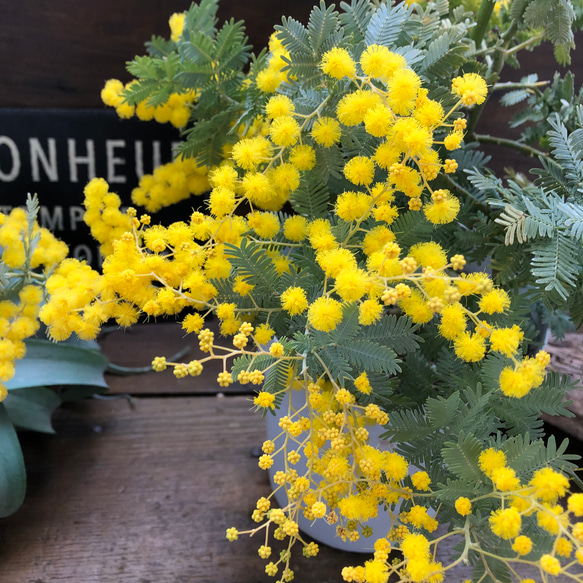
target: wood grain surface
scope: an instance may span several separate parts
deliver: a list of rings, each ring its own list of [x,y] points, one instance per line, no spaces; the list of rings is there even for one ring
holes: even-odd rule
[[[251,395],[212,395],[211,378],[190,395],[182,394],[159,374],[152,373],[149,388],[144,390],[146,376],[118,377],[116,391],[132,396],[131,401],[117,394],[108,400],[94,399],[66,405],[57,412],[55,422],[56,436],[21,433],[28,478],[28,490],[23,509],[0,523],[0,582],[5,583],[242,583],[274,582],[263,572],[264,562],[255,554],[263,539],[243,537],[231,544],[225,538],[225,529],[234,525],[241,530],[253,527],[250,516],[257,499],[271,491],[266,473],[257,467],[257,450],[267,435],[261,415],[252,412]],[[116,355],[120,364],[143,364],[142,358],[184,345],[178,324],[159,323],[111,334],[100,340],[107,354]],[[369,556],[346,553],[322,546],[318,558],[304,559],[298,550],[292,561],[298,583],[340,583],[342,566],[361,564]],[[454,555],[452,547],[458,541],[454,537],[439,546],[437,559],[447,565]],[[448,573],[448,583],[460,583],[470,576],[471,568],[461,566]]]
[[[243,397],[136,398],[132,409],[125,400],[79,402],[60,411],[56,425],[58,434],[52,437],[30,435],[23,441],[30,482],[25,506],[13,517],[3,520],[0,532],[0,581],[10,583],[253,583],[270,579],[263,571],[265,562],[256,555],[261,539],[244,537],[230,544],[225,537],[226,527],[252,528],[250,516],[258,497],[269,493],[267,473],[259,469],[252,452],[265,438],[265,428],[260,416],[250,413],[248,400]],[[361,556],[323,548],[318,559],[304,559],[299,552],[295,565],[297,582],[339,582],[341,567],[362,560]]]
[[[186,335],[179,323],[170,321],[153,324],[140,324],[127,329],[115,329],[102,334],[99,340],[102,350],[112,364],[133,368],[148,367],[156,356],[165,356],[168,360],[181,350],[188,349],[187,353],[176,361],[187,362],[209,356],[199,350],[197,336],[193,334]],[[204,364],[203,373],[198,377],[187,377],[179,380],[174,376],[171,368],[159,373],[152,371],[138,375],[128,382],[126,377],[111,374],[105,375],[112,394],[130,392],[135,395],[150,394],[148,395],[164,394],[195,395],[225,393],[253,393],[255,386],[236,383],[228,387],[219,387],[216,376],[223,371],[222,361],[212,361]],[[206,326],[213,331],[217,342],[223,341],[226,347],[231,342],[220,338],[218,320],[210,320]]]
[[[125,69],[125,62],[145,53],[144,43],[154,34],[169,37],[168,18],[172,13],[185,11],[192,3],[187,0],[104,0],[96,1],[60,0],[53,2],[46,0],[5,0],[0,3],[2,14],[0,21],[0,77],[3,81],[4,90],[0,91],[0,107],[101,107],[100,92],[105,80],[114,77],[128,82],[131,78]],[[259,52],[266,44],[275,24],[280,24],[282,15],[290,15],[306,23],[313,0],[267,0],[244,2],[233,0],[220,0],[219,22],[232,18],[245,21],[250,42]]]

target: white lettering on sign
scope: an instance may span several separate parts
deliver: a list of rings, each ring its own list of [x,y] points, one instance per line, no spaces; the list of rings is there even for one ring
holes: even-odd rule
[[[69,206],[70,231],[76,231],[78,223],[82,223],[84,214],[84,208],[80,206]]]
[[[116,175],[116,166],[121,166],[125,165],[125,158],[115,156],[115,149],[120,148],[125,148],[126,143],[125,140],[111,140],[107,139],[106,144],[107,178],[108,183],[126,183],[127,181],[126,175]]]
[[[39,221],[41,226],[53,231],[64,231],[64,225],[63,206],[54,206],[52,216],[49,209],[47,206],[40,206]]]
[[[29,145],[32,176],[34,182],[41,182],[40,174],[39,161],[42,167],[50,182],[58,182],[56,138],[48,138],[48,157],[42,147],[38,138],[29,138]]]
[[[28,144],[19,142],[6,135],[0,135],[0,182],[13,182],[24,178],[36,183],[50,182],[52,183],[65,182],[67,174],[69,183],[87,182],[96,177],[98,168],[103,173],[102,165],[105,164],[104,176],[110,184],[124,184],[141,179],[148,171],[152,172],[163,163],[162,147],[163,143],[159,140],[148,142],[141,140],[133,140],[134,162],[132,169],[131,159],[126,156],[131,143],[124,139],[109,139],[97,142],[93,139],[81,140],[73,138],[61,139],[51,137],[43,138],[33,137],[27,138]],[[176,149],[181,142],[171,142],[170,144],[164,143],[164,159],[168,154],[166,148],[171,145],[171,159],[175,159]],[[145,153],[151,147],[151,168],[146,169]],[[68,169],[62,162],[67,162]],[[64,151],[66,141],[66,156]]]
[[[144,174],[143,151],[143,143],[141,140],[137,140],[134,142],[135,160],[135,172],[138,179],[142,178]]]
[[[68,143],[68,156],[70,175],[70,182],[79,182],[77,170],[77,166],[81,164],[86,164],[88,169],[88,181],[96,177],[95,163],[95,150],[94,141],[90,139],[86,140],[86,156],[77,155],[76,150],[76,141],[70,137],[67,141]]]
[[[0,147],[5,146],[9,149],[11,158],[11,167],[10,171],[6,172],[0,167],[0,181],[7,182],[12,182],[18,177],[21,166],[20,154],[16,144],[12,139],[7,136],[0,136]]]
[[[153,168],[158,168],[161,164],[161,142],[157,140],[154,140],[152,144],[153,160]]]

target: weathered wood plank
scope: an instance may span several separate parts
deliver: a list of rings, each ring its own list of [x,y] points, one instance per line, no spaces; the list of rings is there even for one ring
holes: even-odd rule
[[[154,35],[169,37],[168,19],[172,13],[187,10],[191,0],[168,0],[164,2],[153,0],[102,0],[98,2],[80,2],[76,0],[61,0],[57,3],[25,1],[4,3],[0,23],[0,75],[10,83],[10,91],[0,92],[0,107],[101,107],[100,92],[106,79],[114,77],[126,82],[130,80],[124,64],[138,54],[145,54],[144,43]],[[306,23],[313,3],[309,0],[256,0],[252,2],[239,2],[235,0],[220,0],[219,21],[245,19],[248,37],[258,53],[266,44],[275,24],[280,24],[282,15],[294,16]]]
[[[2,521],[0,532],[0,558],[2,582],[13,583],[250,583],[272,580],[263,571],[264,563],[255,553],[263,538],[244,537],[232,544],[225,540],[225,530],[232,525],[244,530],[254,525],[249,518],[258,497],[269,494],[270,488],[266,473],[259,469],[253,451],[265,438],[265,427],[259,415],[251,413],[248,399],[242,396],[213,397],[135,398],[133,409],[126,400],[78,402],[61,409],[56,418],[56,436],[24,435],[23,443],[29,478],[26,503],[16,515]],[[342,566],[362,564],[369,556],[338,551],[321,545],[319,557],[306,560],[298,551],[293,558],[296,581],[303,583],[340,583]],[[436,559],[446,565],[455,557],[452,548],[457,541],[454,536],[440,545]],[[459,566],[448,574],[450,582],[464,581],[471,573],[471,567]]]
[[[178,322],[163,322],[137,325],[126,330],[120,329],[101,335],[99,343],[104,353],[112,364],[128,367],[149,367],[154,357],[161,356],[168,358],[185,348],[190,348],[189,352],[179,359],[182,363],[208,356],[199,350],[197,335],[186,335]],[[217,383],[217,376],[223,370],[221,361],[212,361],[204,365],[203,373],[198,377],[187,377],[179,380],[174,376],[171,369],[158,373],[151,371],[147,373],[125,377],[108,374],[106,378],[112,394],[118,393],[143,394],[187,394],[246,393],[253,393],[252,385],[243,386],[237,383],[223,389]],[[215,332],[215,336],[218,340],[218,320],[210,320],[207,327]],[[226,346],[229,341],[223,338]]]
[[[260,469],[250,451],[266,438],[261,417],[250,412],[246,397],[137,399],[133,410],[125,400],[80,402],[59,412],[56,437],[30,435],[23,441],[29,476],[29,489],[24,507],[14,516],[4,520],[0,532],[0,558],[2,581],[13,583],[193,583],[212,582],[253,583],[269,579],[263,571],[264,563],[255,552],[261,541],[244,537],[231,544],[225,538],[226,527],[249,528],[256,498],[269,492],[267,474]],[[297,581],[339,582],[341,566],[358,563],[363,557],[323,548],[318,559],[299,558],[295,563]]]

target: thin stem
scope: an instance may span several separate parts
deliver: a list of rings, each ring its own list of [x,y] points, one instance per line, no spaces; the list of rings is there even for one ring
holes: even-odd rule
[[[506,55],[510,55],[515,53],[534,44],[539,41],[545,36],[541,33],[532,37],[521,43],[515,46],[510,49],[506,50]]]
[[[510,148],[533,157],[536,156],[548,157],[548,153],[542,151],[528,145],[522,143],[515,140],[493,136],[482,134],[474,134],[474,139],[480,143],[498,145]]]
[[[491,89],[492,92],[500,90],[527,89],[534,89],[539,87],[543,87],[549,84],[549,81],[538,81],[540,82],[531,83],[509,82],[496,83]]]
[[[482,0],[476,16],[476,25],[472,32],[471,37],[478,48],[481,44],[483,39],[496,3],[495,0]]]

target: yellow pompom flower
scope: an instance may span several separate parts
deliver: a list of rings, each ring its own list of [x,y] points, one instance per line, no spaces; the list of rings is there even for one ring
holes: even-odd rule
[[[245,195],[252,203],[257,204],[260,208],[264,208],[269,203],[273,196],[273,188],[268,178],[262,172],[248,172],[244,177],[242,181],[242,188]]]
[[[418,91],[421,86],[421,81],[418,75],[412,69],[406,68],[402,68],[397,70],[387,82],[387,87],[389,94],[388,99],[388,103],[394,112],[400,115],[408,115],[413,108]]]
[[[280,116],[273,120],[269,132],[270,137],[274,144],[285,147],[292,146],[296,143],[300,135],[301,131],[299,124],[292,116]]]
[[[379,145],[374,154],[374,160],[378,166],[384,169],[389,169],[393,164],[398,163],[401,158],[402,152],[392,141],[388,141]],[[374,108],[375,111],[378,108]]]
[[[332,77],[338,79],[342,79],[343,77],[354,78],[356,75],[356,65],[352,58],[346,49],[338,47],[335,47],[324,54],[320,65],[323,72]]]
[[[512,545],[512,549],[517,553],[522,556],[529,554],[531,552],[533,545],[532,541],[529,537],[524,535],[519,535],[514,541]]]
[[[421,293],[416,290],[412,290],[410,296],[399,300],[399,305],[403,310],[412,320],[415,323],[423,324],[429,322],[433,316],[433,312],[428,306]]]
[[[304,171],[310,170],[316,165],[316,158],[314,149],[311,146],[302,144],[294,147],[291,151],[289,157],[289,162],[299,170]]]
[[[508,397],[520,398],[524,396],[533,388],[531,384],[521,368],[514,369],[510,367],[505,367],[501,372],[499,380],[501,391]]]
[[[375,300],[370,299],[364,301],[359,307],[359,323],[362,325],[369,325],[374,323],[378,321],[381,317],[383,312],[384,306]]]
[[[303,241],[307,235],[307,219],[299,215],[295,215],[285,220],[283,227],[284,236],[289,240],[295,242]]]
[[[324,251],[318,254],[316,260],[324,272],[329,276],[334,278],[342,271],[349,268],[353,269],[357,269],[357,261],[353,254],[350,250],[341,248]]]
[[[337,116],[341,123],[348,126],[353,126],[363,122],[368,111],[382,103],[380,96],[368,90],[358,90],[354,92],[346,95],[338,102],[337,111]]]
[[[515,508],[511,507],[504,510],[500,509],[492,513],[489,520],[492,532],[501,538],[507,540],[511,538],[515,538],[519,533],[521,528],[521,517],[518,511]]]
[[[478,461],[480,468],[488,477],[492,476],[494,471],[504,467],[506,464],[506,456],[504,452],[500,450],[496,450],[493,448],[489,448],[480,453]]]
[[[535,489],[533,495],[544,502],[554,502],[560,497],[564,496],[568,489],[569,483],[567,477],[549,467],[539,469],[535,472],[529,484]]]
[[[272,339],[274,334],[274,330],[267,324],[263,323],[256,327],[254,334],[255,339],[258,345],[264,345],[268,343]]]
[[[364,394],[370,394],[372,390],[367,374],[363,372],[353,381],[357,390]]]
[[[486,346],[484,338],[478,334],[472,334],[465,332],[456,337],[454,341],[454,350],[457,357],[467,362],[478,362],[485,356]]]
[[[394,119],[394,117],[390,109],[383,104],[380,104],[368,110],[364,118],[365,130],[371,135],[377,137],[384,137],[388,135],[391,129]]]
[[[558,575],[561,571],[561,565],[559,561],[554,557],[548,554],[544,554],[540,560],[540,566],[542,570],[549,574],[554,576]]]
[[[344,192],[338,196],[336,201],[335,210],[338,217],[348,222],[358,220],[362,220],[369,215],[372,204],[372,198],[367,194],[359,192]]]
[[[361,55],[360,62],[364,74],[371,77],[380,78],[385,78],[390,71],[392,64],[391,53],[387,47],[381,45],[373,44],[374,45],[369,45]]]
[[[499,289],[495,289],[482,296],[479,302],[480,310],[488,314],[501,313],[508,309],[510,305],[510,296],[505,290]]]
[[[342,305],[337,301],[331,298],[324,297],[320,297],[308,308],[308,322],[317,330],[327,332],[334,330],[342,319]]]
[[[254,404],[259,407],[266,409],[275,409],[275,397],[273,394],[263,391],[262,390],[254,399]]]
[[[466,497],[458,497],[455,502],[455,507],[457,512],[462,516],[466,516],[471,513],[471,504],[470,500]]]
[[[175,13],[171,15],[169,21],[169,25],[171,32],[171,41],[177,42],[182,34],[185,22],[186,17],[186,13]]]
[[[374,175],[374,163],[370,158],[363,156],[355,156],[344,165],[344,175],[349,181],[356,185],[368,185],[373,181]]]
[[[446,149],[450,151],[455,150],[460,147],[464,136],[462,132],[458,131],[453,131],[445,137],[443,142]]]
[[[331,231],[331,225],[329,221],[325,219],[317,219],[308,225],[308,236],[311,244],[318,252],[335,248],[339,245]]]
[[[257,136],[253,138],[248,138],[241,140],[234,145],[232,151],[232,158],[239,167],[245,170],[254,170],[258,164],[264,162],[271,157],[272,151],[272,146],[268,139],[261,136]]]
[[[583,522],[578,522],[573,525],[572,529],[572,533],[576,540],[580,542],[581,543],[583,543]]]
[[[284,116],[289,116],[295,112],[295,107],[290,98],[284,95],[277,95],[270,98],[266,105],[265,110],[267,117],[273,119]]]
[[[476,104],[480,105],[485,101],[487,94],[487,86],[485,80],[479,75],[475,73],[467,73],[462,76],[454,78],[452,82],[452,94],[459,96],[462,102],[466,106],[470,106]]]
[[[106,81],[106,82],[101,92],[101,98],[104,104],[112,107],[116,107],[122,103],[123,99],[120,93],[123,91],[124,87],[123,83],[116,79],[110,79]]]
[[[514,325],[510,328],[497,328],[493,330],[490,336],[491,349],[509,357],[516,353],[524,336],[524,332],[516,325]]]
[[[431,481],[427,472],[423,471],[417,471],[411,476],[411,480],[414,487],[419,490],[424,491],[429,491],[429,488]]]
[[[421,126],[428,128],[433,128],[439,126],[443,120],[444,114],[443,108],[439,102],[428,99],[420,106],[414,109],[413,116]]]
[[[434,224],[446,224],[452,222],[458,215],[460,208],[459,200],[447,190],[437,190],[433,193],[431,202],[427,203],[423,208],[425,215],[430,222]]]
[[[306,294],[305,290],[299,287],[290,287],[283,292],[281,298],[281,302],[283,309],[293,316],[301,313],[305,311],[308,305]]]
[[[265,212],[254,212],[247,215],[247,220],[249,227],[253,229],[260,238],[270,240],[279,232],[280,226],[279,220],[276,214]]]
[[[235,205],[235,193],[230,189],[222,187],[219,187],[212,190],[209,196],[209,210],[211,214],[220,219],[232,212]]]
[[[467,327],[467,321],[464,308],[459,302],[451,305],[446,305],[441,312],[441,321],[439,327],[440,334],[449,340],[453,340],[464,332]]]
[[[490,477],[498,490],[505,492],[516,490],[520,488],[520,480],[516,476],[515,472],[512,468],[506,467],[495,469],[491,474]]]
[[[322,117],[315,122],[312,128],[311,135],[316,143],[324,147],[330,147],[336,143],[341,137],[341,126],[335,119],[328,117]]]
[[[424,267],[431,267],[435,270],[438,270],[444,267],[448,264],[447,256],[441,245],[435,242],[432,241],[424,243],[419,243],[412,246],[408,254],[415,259],[417,263]]]
[[[583,493],[576,493],[569,496],[568,501],[568,510],[574,513],[575,516],[579,517],[583,516]]]
[[[572,543],[564,537],[560,537],[556,542],[556,553],[560,556],[567,558],[571,555],[573,548]]]
[[[349,302],[358,300],[364,296],[367,290],[369,281],[369,277],[366,272],[361,269],[357,268],[348,267],[336,275],[335,284],[336,293],[345,301]]]

